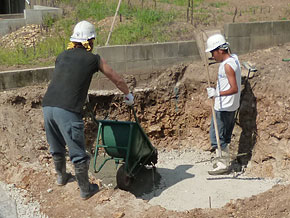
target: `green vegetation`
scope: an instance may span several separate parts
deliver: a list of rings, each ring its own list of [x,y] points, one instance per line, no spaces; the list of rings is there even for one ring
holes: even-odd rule
[[[250,7],[249,9],[249,13],[256,14],[254,13],[258,13],[256,12],[260,9],[259,8],[258,6],[253,6],[255,7]]]
[[[119,44],[129,44],[136,43],[142,41],[163,41],[167,38],[161,35],[162,27],[167,25],[172,22],[175,17],[177,16],[176,12],[169,12],[151,9],[152,8],[144,8],[130,7],[126,4],[122,4],[119,12],[122,16],[122,20],[128,20],[131,22],[125,23],[125,22],[119,26],[114,28],[114,31],[110,40],[110,45]],[[77,17],[81,20],[90,18],[91,19],[99,21],[109,16],[114,16],[117,5],[116,3],[108,3],[104,4],[101,0],[97,2],[93,2],[89,4],[80,3],[78,7],[77,13]],[[97,45],[103,45],[105,44],[108,33],[101,33],[97,28],[97,33],[99,37],[97,39]]]
[[[167,34],[163,34],[163,27],[167,25],[172,22],[176,16],[177,16],[175,12],[164,12],[156,10],[148,9],[137,9],[128,11],[122,10],[120,11],[126,18],[131,20],[131,22],[127,24],[121,25],[115,29],[110,40],[110,44],[128,44],[140,42],[152,42],[157,41],[161,42],[167,40],[166,35]],[[98,42],[98,44],[105,44],[101,42]]]
[[[6,65],[10,66],[15,65],[29,65],[27,64],[34,65],[32,64],[40,65],[44,66],[52,64],[54,61],[54,57],[64,50],[65,46],[65,42],[60,40],[60,38],[56,40],[52,38],[49,38],[43,42],[41,42],[36,46],[31,47],[27,48],[19,46],[19,45],[14,49],[10,50],[6,50],[0,49],[0,64],[2,65]],[[43,60],[40,63],[39,60]]]
[[[225,2],[216,2],[208,4],[212,7],[219,8],[220,8],[227,5],[227,3]]]
[[[43,19],[43,26],[47,28],[51,28],[57,19],[55,16],[52,16],[48,14],[44,16]]]
[[[88,20],[95,23],[105,18],[114,16],[117,5],[117,1],[108,1],[102,0],[98,1],[90,0],[86,1],[66,0],[61,0],[60,4],[68,4],[74,9],[65,18],[58,20],[51,16],[46,16],[44,19],[43,27],[50,30],[51,36],[45,39],[45,41],[38,43],[31,48],[25,48],[21,45],[17,45],[16,48],[3,51],[2,48],[0,52],[0,64],[9,66],[17,64],[20,65],[31,65],[35,64],[39,65],[39,61],[40,59],[43,65],[52,64],[55,57],[56,56],[65,49],[71,34],[73,26],[80,20]],[[168,40],[167,36],[164,32],[164,28],[176,18],[177,13],[172,11],[167,11],[155,10],[151,8],[145,8],[128,6],[127,2],[123,2],[119,12],[122,16],[122,20],[127,20],[130,22],[124,22],[114,28],[114,30],[110,40],[110,45],[119,44],[129,44],[141,42],[151,42],[158,41],[160,42]],[[101,32],[99,28],[96,29],[98,37],[96,40],[96,44],[100,46],[105,45],[108,36],[108,32]]]
[[[194,21],[196,24],[200,24],[207,25],[210,23],[211,16],[207,13],[201,12],[197,13],[195,13],[194,16]]]
[[[164,3],[173,4],[179,6],[188,6],[189,2],[188,0],[159,0],[159,2]],[[200,2],[201,3],[205,0],[193,0],[194,7],[198,6],[199,4],[200,6]],[[190,4],[191,4],[191,0],[190,0]]]
[[[65,50],[72,32],[73,27],[79,20],[87,20],[96,24],[103,19],[114,16],[118,1],[112,0],[58,0],[57,3],[61,6],[70,6],[61,20],[53,16],[45,16],[44,21],[42,26],[47,32],[43,41],[36,43],[33,47],[27,48],[21,44],[12,49],[0,49],[0,64],[4,66],[19,65],[40,65],[44,66],[53,64],[56,56],[64,50]],[[174,31],[168,33],[167,28],[178,19],[183,19],[186,15],[186,11],[188,4],[192,2],[187,0],[157,0],[156,4],[170,4],[184,7],[184,11],[176,10],[171,10],[167,7],[163,10],[159,7],[155,8],[154,5],[141,7],[141,1],[136,1],[135,4],[129,4],[129,1],[123,1],[120,8],[118,19],[122,18],[122,22],[115,26],[109,42],[110,45],[123,44],[129,44],[149,42],[160,42],[169,41],[172,35],[182,33],[179,31],[185,31],[178,28]],[[197,9],[205,0],[194,0],[194,16],[195,24],[203,24],[208,25],[211,21],[208,9]],[[105,46],[109,32],[109,27],[107,22],[106,30],[96,25],[97,36],[95,45],[99,46]],[[222,7],[226,3],[213,3],[212,7]]]
[[[45,66],[53,64],[56,56],[64,50],[69,41],[69,37],[71,34],[71,27],[74,23],[70,20],[64,19],[56,22],[53,26],[55,34],[53,37],[49,37],[45,40],[38,43],[32,47],[27,48],[22,45],[18,45],[13,49],[0,49],[0,64],[9,66],[16,65],[40,65]]]
[[[77,9],[76,13],[76,17],[80,20],[84,20],[88,18],[90,18],[98,21],[103,19],[108,16],[113,16],[115,12],[117,5],[116,3],[105,3],[105,1],[90,1],[89,3],[85,2],[81,2],[77,5],[76,9]]]

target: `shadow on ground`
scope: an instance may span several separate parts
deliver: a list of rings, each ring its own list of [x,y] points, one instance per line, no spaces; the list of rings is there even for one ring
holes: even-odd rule
[[[141,198],[145,200],[149,200],[154,197],[158,196],[165,190],[185,179],[192,178],[196,175],[185,172],[194,165],[180,165],[173,169],[163,168],[159,168],[149,167],[151,168],[144,167],[141,169],[128,191],[135,195],[137,198]]]

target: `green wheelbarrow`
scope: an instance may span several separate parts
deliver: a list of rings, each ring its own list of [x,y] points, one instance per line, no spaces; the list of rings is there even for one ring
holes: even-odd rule
[[[114,160],[117,166],[121,163],[121,165],[117,171],[116,178],[117,185],[120,189],[128,191],[134,179],[142,167],[149,165],[154,167],[157,162],[158,156],[157,149],[151,144],[149,139],[143,130],[138,121],[135,111],[133,107],[131,107],[132,112],[133,111],[135,122],[129,121],[103,120],[97,120],[98,124],[98,132],[96,142],[96,146],[94,158],[94,169],[97,174],[100,171],[107,161]],[[105,156],[106,154],[110,157],[105,158],[103,162],[97,168],[97,159],[102,147],[105,151]]]

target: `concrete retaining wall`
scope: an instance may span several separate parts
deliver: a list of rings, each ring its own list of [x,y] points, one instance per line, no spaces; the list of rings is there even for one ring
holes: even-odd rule
[[[195,41],[181,41],[179,42],[157,43],[147,44],[116,46],[100,47],[96,49],[96,53],[100,54],[100,56],[104,58],[110,66],[118,72],[124,74],[129,74],[134,76],[139,83],[152,77],[152,73],[156,71],[161,70],[173,65],[183,63],[188,63],[193,61],[200,60],[200,56],[198,50],[197,45]],[[113,87],[113,84],[106,82],[109,80],[100,73],[98,80],[93,80],[91,87],[95,89],[105,89],[109,87]]]
[[[113,69],[122,74],[128,74],[133,75],[138,83],[147,80],[154,74],[153,72],[166,68],[175,64],[186,63],[201,59],[200,58],[197,46],[195,41],[184,41],[180,42],[174,42],[151,44],[128,45],[120,46],[97,47],[94,51],[102,56]],[[51,67],[34,69],[11,71],[0,72],[0,90],[10,89],[49,81],[51,73],[55,67]],[[91,89],[110,89],[115,87],[102,73],[98,73],[93,78]]]
[[[46,67],[42,68],[24,70],[10,71],[6,71],[0,72],[0,90],[4,90],[22,87],[33,85],[46,82],[49,82],[50,78],[50,75],[54,68],[55,67]]]
[[[23,26],[27,25],[26,24],[26,22],[24,18],[18,18],[14,19],[6,19],[0,20],[0,36],[2,36],[8,33],[15,31]]]
[[[25,9],[24,12],[24,17],[26,20],[26,24],[42,24],[46,16],[59,17],[61,16],[63,12],[62,9],[58,8],[49,7],[43,6],[35,5],[33,9]]]
[[[264,22],[242,23],[238,23],[226,24],[224,27],[224,32],[227,39],[230,43],[230,47],[234,53],[241,54],[247,53],[254,50],[263,49],[267,48],[288,42],[290,42],[290,21],[273,21],[271,22]]]

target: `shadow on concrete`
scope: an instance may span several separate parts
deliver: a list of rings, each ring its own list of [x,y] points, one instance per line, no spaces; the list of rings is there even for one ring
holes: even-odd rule
[[[144,167],[137,175],[129,190],[133,194],[137,197],[145,200],[149,200],[154,197],[158,196],[165,190],[185,179],[192,178],[196,175],[185,172],[194,165],[179,165],[174,169],[160,168],[148,168]]]

